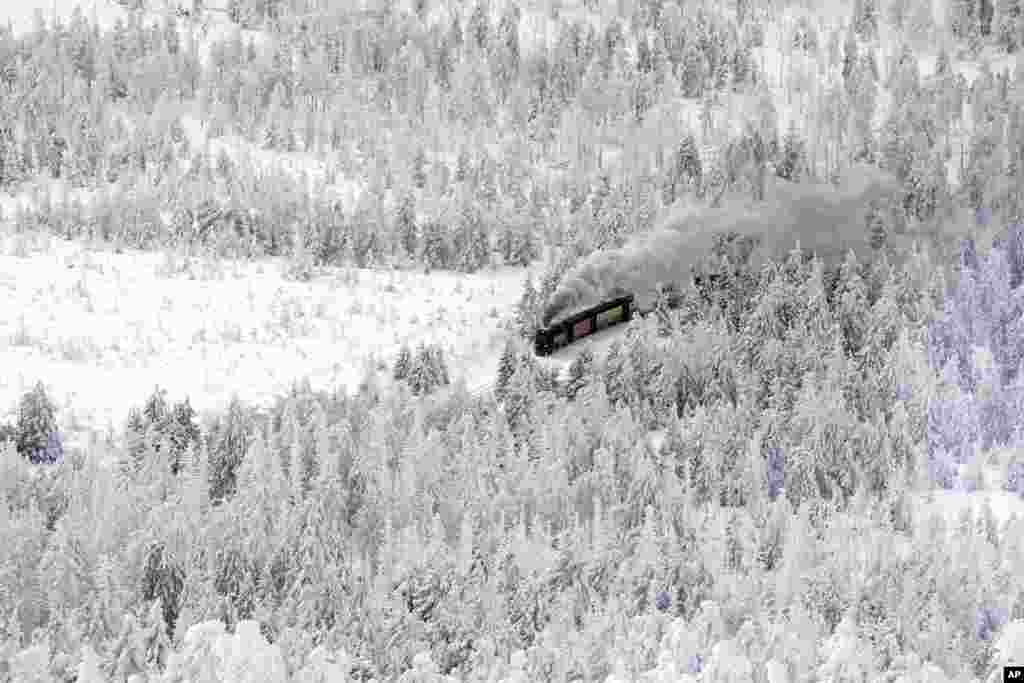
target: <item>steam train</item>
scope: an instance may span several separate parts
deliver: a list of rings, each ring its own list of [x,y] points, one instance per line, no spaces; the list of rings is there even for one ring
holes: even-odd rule
[[[631,293],[603,302],[573,315],[548,327],[537,330],[534,340],[534,351],[537,356],[547,356],[557,350],[598,331],[631,320],[635,312],[634,297]]]
[[[537,356],[548,356],[555,351],[605,328],[628,322],[636,315],[644,316],[656,309],[652,306],[643,308],[637,306],[633,294],[627,293],[592,306],[536,332],[534,339],[534,351]],[[704,273],[693,275],[693,284],[701,299],[710,305],[714,300],[714,292],[723,286],[726,276],[722,273]],[[678,282],[657,285],[658,299],[669,309],[679,308],[683,300]]]

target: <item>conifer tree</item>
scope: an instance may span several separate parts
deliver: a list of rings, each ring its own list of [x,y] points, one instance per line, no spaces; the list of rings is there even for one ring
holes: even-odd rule
[[[855,82],[854,79],[856,67],[859,62],[859,49],[855,32],[852,27],[847,33],[844,45],[844,52],[842,73],[846,86],[847,92],[853,92]]]
[[[427,179],[426,168],[426,157],[423,148],[417,148],[415,153],[411,162],[411,179],[412,185],[416,188],[421,189],[425,188]]]
[[[172,649],[172,645],[163,616],[162,601],[158,598],[150,604],[145,619],[145,628],[142,634],[141,643],[145,661],[150,670],[154,668],[159,671],[164,670]]]
[[[951,26],[954,36],[962,40],[966,40],[974,44],[980,35],[980,19],[978,9],[978,0],[951,0],[950,6],[951,20]]]
[[[940,50],[936,59],[935,72],[936,76],[945,76],[951,72],[950,56],[944,45]]]
[[[162,614],[168,636],[173,637],[175,624],[179,615],[185,575],[180,563],[167,552],[165,545],[161,542],[155,542],[147,549],[142,576],[141,596],[146,602],[161,599]]]
[[[297,504],[305,498],[308,469],[306,455],[301,440],[300,432],[297,425],[293,431],[291,443],[288,447],[289,455],[289,482],[292,499]]]
[[[867,41],[877,38],[878,34],[879,9],[878,0],[854,0],[853,18],[852,25],[858,36]]]
[[[705,59],[703,55],[694,43],[690,43],[685,50],[681,70],[680,83],[684,96],[691,98],[698,98],[702,96],[704,91],[705,65]]]
[[[470,202],[466,202],[460,207],[456,231],[455,257],[457,261],[458,268],[464,272],[470,273],[478,271],[490,262],[491,249],[488,235],[485,228],[482,216],[478,208]]]
[[[566,395],[569,400],[573,400],[586,383],[588,377],[591,373],[594,365],[594,357],[592,352],[589,348],[585,348],[574,359],[569,367],[569,378],[566,390]]]
[[[1001,47],[1011,54],[1015,53],[1021,46],[1021,41],[1024,37],[1024,15],[1021,0],[998,0],[996,19],[996,38]]]
[[[474,6],[467,25],[467,32],[473,45],[480,50],[486,50],[489,43],[490,33],[490,25],[488,15],[487,8],[483,0],[478,0]]]
[[[498,86],[502,97],[507,97],[509,89],[519,74],[521,56],[518,27],[520,16],[520,9],[514,5],[508,5],[502,13],[496,32],[496,43],[491,54],[492,73]]]
[[[978,0],[979,28],[981,36],[986,37],[992,34],[993,21],[995,12],[994,0]]]
[[[442,347],[438,344],[431,344],[427,349],[427,359],[431,368],[432,375],[434,379],[435,386],[446,386],[450,384],[450,376],[447,364],[444,357],[444,353]]]
[[[525,229],[518,230],[514,235],[515,239],[513,249],[513,255],[512,263],[525,267],[531,264],[539,255],[538,246],[532,231],[528,225]]]
[[[509,380],[503,393],[503,403],[505,410],[505,416],[518,440],[522,435],[523,422],[529,411],[529,407],[536,394],[537,389],[536,376],[536,369],[530,362],[530,358],[522,355],[518,360],[516,367]]]
[[[703,173],[702,163],[693,133],[687,133],[680,142],[675,153],[675,164],[677,177],[695,187],[699,187]]]
[[[454,176],[455,182],[464,182],[469,181],[472,167],[472,161],[468,149],[462,148],[459,153],[456,160],[456,166]]]
[[[435,379],[433,375],[433,368],[425,345],[421,341],[418,345],[407,376],[407,381],[414,396],[419,396],[430,392],[435,387]]]
[[[445,226],[437,220],[428,220],[423,226],[423,261],[428,271],[435,268],[447,268],[451,266],[451,252]]]
[[[18,453],[33,463],[54,463],[62,459],[63,451],[60,444],[54,406],[49,398],[41,381],[20,398],[16,428],[16,446]]]
[[[500,228],[498,233],[496,245],[498,251],[504,264],[508,264],[512,262],[512,255],[515,242],[515,235],[512,226],[507,223]]]
[[[249,434],[251,430],[251,422],[245,416],[242,405],[236,395],[231,397],[224,418],[218,417],[210,429],[209,438],[211,449],[209,454],[210,486],[210,499],[215,503],[234,495],[237,491],[240,481],[240,470],[249,450]]]
[[[189,444],[184,456],[182,466],[183,474],[184,499],[187,509],[187,513],[191,515],[205,515],[209,507],[210,500],[209,493],[209,453],[205,444]]]
[[[783,143],[782,156],[776,167],[776,175],[789,181],[799,181],[801,177],[807,168],[806,146],[796,130],[795,122],[791,122]]]
[[[407,344],[403,344],[400,348],[393,366],[393,379],[401,381],[407,378],[411,367],[412,359],[412,354],[410,349]]]
[[[145,439],[147,425],[140,410],[133,406],[129,411],[129,415],[125,430],[125,451],[128,458],[124,464],[125,468],[132,472],[138,471],[141,465],[146,450]]]
[[[834,307],[843,337],[844,347],[848,357],[854,357],[863,346],[866,340],[869,309],[867,285],[861,276],[855,254],[849,253],[841,266],[834,292]]]
[[[395,232],[406,255],[410,258],[416,258],[418,245],[415,209],[415,198],[408,192],[402,199],[397,211],[395,219]]]
[[[499,401],[504,399],[505,391],[518,363],[518,359],[515,346],[511,338],[506,341],[499,361],[496,375],[494,392]]]
[[[755,75],[755,66],[750,47],[743,42],[737,49],[733,56],[732,66],[733,84],[741,88],[746,84],[752,80]]]
[[[532,275],[527,275],[522,294],[515,310],[515,329],[522,338],[530,339],[537,328],[537,312],[542,302],[534,285]]]

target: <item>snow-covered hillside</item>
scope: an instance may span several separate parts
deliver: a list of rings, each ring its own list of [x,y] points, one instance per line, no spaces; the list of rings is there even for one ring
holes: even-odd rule
[[[487,381],[504,332],[499,327],[517,299],[527,270],[509,267],[472,275],[352,269],[320,275],[307,284],[285,280],[279,262],[243,263],[167,257],[152,253],[95,251],[56,238],[26,245],[24,238],[7,235],[0,249],[0,271],[6,310],[17,312],[0,320],[0,335],[8,341],[0,349],[0,366],[16,369],[0,376],[0,404],[9,409],[40,378],[58,402],[69,429],[119,427],[129,409],[158,384],[179,400],[187,396],[198,411],[223,407],[235,392],[245,401],[261,404],[307,375],[315,389],[354,388],[367,367],[388,368],[399,345],[438,342],[448,351],[453,379],[466,378],[472,385]]]
[[[106,434],[120,433],[130,408],[138,406],[156,385],[166,389],[171,402],[187,398],[199,413],[218,414],[235,394],[246,403],[266,406],[283,395],[293,384],[306,378],[314,390],[352,390],[367,372],[376,372],[386,384],[396,353],[403,346],[438,344],[443,349],[453,381],[464,384],[475,397],[492,391],[500,354],[511,332],[505,324],[519,299],[528,273],[536,279],[545,269],[543,261],[528,267],[485,268],[473,275],[440,270],[425,273],[419,267],[381,268],[330,267],[317,270],[307,282],[288,277],[289,264],[283,258],[255,258],[249,262],[197,257],[182,249],[150,252],[113,249],[29,232],[17,234],[10,219],[17,207],[34,207],[37,197],[48,196],[58,205],[75,198],[88,211],[98,191],[72,188],[67,180],[40,173],[0,196],[0,424],[14,421],[19,399],[41,379],[49,396],[55,400],[61,430],[68,445],[87,447]],[[803,18],[820,30],[822,39],[849,20],[850,10],[845,0],[828,0],[817,5],[806,3],[770,14],[760,8],[759,21],[766,27],[763,46],[754,49],[753,57],[762,71],[762,90],[726,88],[705,100],[665,97],[648,112],[646,121],[633,128],[622,122],[622,130],[614,128],[619,123],[600,131],[601,138],[588,139],[596,126],[583,129],[584,117],[569,107],[541,153],[517,161],[531,166],[531,182],[555,186],[558,180],[588,175],[576,156],[585,143],[601,150],[602,170],[618,175],[638,158],[677,143],[685,131],[694,131],[701,160],[709,166],[718,146],[736,131],[743,121],[756,117],[766,94],[773,101],[779,130],[785,131],[791,123],[810,141],[816,138],[811,110],[820,104],[820,96],[832,86],[843,86],[836,67],[820,67],[820,55],[800,54],[791,47],[793,27]],[[627,624],[618,623],[611,672],[601,678],[606,683],[625,683],[626,680],[720,683],[723,681],[752,681],[755,659],[746,648],[754,638],[743,630],[733,640],[710,635],[714,629],[703,621],[669,617],[666,606],[637,617]],[[322,645],[290,660],[292,671],[286,671],[284,645],[272,644],[259,631],[262,623],[243,619],[232,634],[219,621],[209,621],[209,613],[194,613],[177,651],[159,678],[155,673],[148,680],[181,683],[224,681],[225,683],[349,681],[349,655]],[[385,537],[397,519],[409,522],[394,538],[385,538],[388,551],[429,538],[446,553],[444,534],[452,528],[424,531],[422,538],[415,536],[421,510],[413,507],[422,500],[435,504],[432,512],[438,525],[451,524],[464,500],[453,495],[450,500],[430,500],[450,494],[441,484],[445,477],[463,477],[483,466],[464,458],[455,464],[466,469],[455,474],[434,465],[442,460],[447,468],[457,451],[448,452],[432,426],[424,435],[416,431],[426,419],[416,414],[412,431],[402,437],[409,442],[389,443],[376,432],[373,457],[380,455],[381,463],[400,451],[402,462],[394,468],[381,466],[383,472],[379,482],[370,482],[372,502],[359,501],[352,504],[382,506],[351,525],[364,524],[360,532],[370,529],[369,524],[384,520]],[[189,147],[203,151],[212,158],[224,155],[253,172],[286,171],[291,177],[308,179],[306,191],[339,207],[350,217],[369,187],[369,180],[358,175],[372,172],[348,141],[350,149],[291,151],[267,149],[256,140],[255,124],[247,131],[221,135],[210,133],[209,112],[204,112],[198,100],[184,99],[161,109],[153,118],[163,116],[181,122]],[[1006,490],[1007,464],[1019,455],[1006,449],[987,454],[983,464],[958,465],[951,489],[914,493],[909,502],[915,531],[924,535],[928,515],[942,515],[951,533],[969,517],[975,522],[991,514],[1003,536],[1018,537],[1024,520],[1024,497]],[[529,470],[525,465],[520,478],[500,483],[504,490],[482,494],[489,506],[492,497],[513,510],[521,492],[508,490],[519,486],[533,491],[522,496],[534,504],[531,538],[527,538],[525,503],[521,517],[522,537],[512,543],[525,565],[534,560],[541,569],[533,573],[551,577],[572,564],[544,567],[552,547],[540,547],[551,540],[536,522],[545,507],[565,492],[543,488],[552,482],[569,481],[565,463],[545,463],[547,470]],[[813,658],[817,646],[825,654],[814,674],[804,678],[823,681],[847,680],[846,662],[862,660],[863,641],[858,641],[846,616],[823,643],[800,643],[801,633],[765,636],[778,651],[766,666],[758,662],[769,683],[791,683],[792,678],[780,662],[787,648]],[[427,138],[415,140],[431,153],[431,164],[454,168],[460,147],[473,146],[489,152],[490,160],[516,156],[505,138],[504,121],[500,118],[495,130],[476,131],[471,139],[456,140],[449,130],[432,131],[434,140]],[[198,40],[194,46],[205,65],[215,41],[237,36],[246,44],[271,48],[271,37],[261,31],[243,30],[229,22],[223,11],[185,20],[178,25],[182,41]],[[69,569],[58,575],[62,547],[56,544],[87,537],[91,529],[84,532],[63,523],[47,542],[58,550],[47,550],[46,558],[59,578],[39,590],[39,601],[48,605],[53,596],[71,593],[65,586],[99,582],[114,563],[82,570],[81,577]],[[559,39],[562,24],[545,10],[547,2],[523,2],[518,34],[524,51],[553,46]],[[50,680],[50,643],[35,643],[18,654],[0,650],[0,681],[11,674],[13,681]],[[623,338],[628,326],[610,328],[554,353],[540,362],[563,370],[585,349],[601,358],[615,341]],[[113,479],[106,473],[87,472],[82,477],[95,476],[95,485],[88,495],[81,495],[69,504],[94,505],[111,519],[96,513],[96,527],[107,524],[110,530],[122,522],[125,529],[137,522],[117,517],[130,507],[116,508],[113,502],[103,499],[106,485],[113,492]],[[1024,663],[1013,658],[1024,657],[1024,624],[1004,619],[1001,637],[978,647],[994,663]],[[514,651],[507,662],[488,661],[486,638],[476,645],[481,662],[474,671],[490,676],[488,680],[520,683],[528,680],[525,650]],[[584,2],[584,0],[562,2],[561,16],[593,25],[600,33],[630,3]],[[36,2],[36,0],[10,4],[0,9],[18,32],[31,29],[34,11],[69,18],[76,2]],[[594,461],[605,458],[605,483],[637,474],[620,465],[620,453],[610,453],[621,446],[623,452],[634,445],[613,443],[614,437],[598,449],[580,439],[570,445]],[[911,655],[892,662],[887,681],[946,681],[939,667]],[[456,679],[442,674],[426,647],[412,658],[411,669],[397,679],[401,682],[450,683]],[[629,490],[631,504],[638,500],[642,509],[646,492],[670,478],[666,472],[652,475],[654,458],[643,461],[649,455],[642,447],[629,454],[647,467],[647,481],[638,477],[620,488]],[[112,0],[83,0],[83,13],[98,25],[110,27],[126,10]],[[956,184],[960,172],[959,151],[970,138],[974,122],[969,107],[964,122],[952,132],[951,145],[956,150],[946,164],[948,179]],[[88,646],[81,649],[81,661],[76,663],[79,683],[104,683],[111,678],[100,668],[99,655]],[[877,42],[881,81],[885,81],[891,58],[899,50],[898,37],[884,24]],[[393,599],[386,582],[404,570],[411,576],[429,571],[426,566],[392,568],[378,558],[380,581],[373,598]],[[326,428],[314,448],[322,455],[331,448],[358,450],[363,445],[354,437],[346,443],[348,422],[331,432],[330,438],[338,437],[337,445],[328,440]],[[935,72],[936,55],[943,45],[920,38],[914,46],[923,78]],[[1020,69],[1019,55],[998,54],[992,47],[983,50],[980,59],[988,61],[993,71]],[[635,443],[642,443],[646,435],[652,453],[658,454],[672,435],[666,429],[648,431],[646,426],[638,427]],[[703,412],[686,426],[695,430],[724,419],[727,425],[719,431],[741,433],[730,420],[734,414],[718,412],[713,418]],[[565,589],[566,605],[584,604],[590,599],[585,578],[569,577],[573,590]],[[190,496],[206,487],[207,478],[182,476],[181,511],[194,502]],[[636,670],[636,662],[625,665],[641,643],[658,664],[633,677],[627,670]],[[134,646],[145,650],[153,644],[106,643],[109,651],[102,654],[120,666]],[[971,82],[979,74],[979,61],[953,54],[953,69]],[[376,153],[401,157],[404,143],[391,139],[409,132],[394,131],[382,124],[380,134],[391,148]],[[207,498],[195,498],[194,511],[188,510],[173,522],[184,528],[207,513]],[[475,549],[471,515],[457,519],[463,552]],[[894,104],[883,88],[872,123],[877,129],[883,122]],[[486,436],[494,438],[479,450],[491,456],[509,444],[501,428]],[[469,425],[462,437],[461,448],[475,447],[481,423],[467,419],[460,424]],[[147,20],[159,21],[173,11],[174,0],[148,7]],[[42,529],[42,517],[28,517],[11,534],[24,533],[24,538],[33,538],[36,523]],[[444,27],[450,16],[435,3],[426,23]],[[945,0],[933,0],[930,9],[938,26],[945,25]],[[287,425],[293,450],[302,446],[297,417]],[[302,467],[294,467],[292,473],[296,502],[303,497]],[[891,425],[880,417],[876,424],[858,424],[863,433],[881,433]],[[125,113],[126,129],[132,131],[132,115],[126,104],[109,104],[115,116]],[[17,455],[18,464],[4,462],[0,470],[13,476],[28,468]],[[416,620],[402,612],[392,624],[396,633]],[[680,580],[683,595],[701,581],[703,574]],[[644,633],[651,623],[660,619],[661,639],[650,638]],[[495,2],[489,7],[496,25],[507,2]],[[0,585],[0,596],[21,600],[20,588],[8,592],[6,585]],[[395,512],[395,521],[383,502],[409,505],[409,509]],[[189,455],[197,473],[208,455],[192,453]],[[1005,549],[1004,566],[1013,567],[1017,548]],[[750,589],[739,581],[717,590],[742,592]],[[963,403],[990,408],[984,396],[971,397]],[[0,500],[0,529],[7,523],[6,499]],[[34,467],[24,480],[40,481],[43,469]],[[339,583],[336,577],[343,567],[333,566],[325,581]],[[262,475],[271,471],[270,465],[246,482],[263,484]],[[468,21],[471,3],[454,3]],[[111,183],[102,192],[119,193],[126,184]],[[920,393],[915,415],[929,414]],[[821,157],[812,160],[822,176],[828,162]],[[431,197],[416,208],[427,215],[433,207]],[[403,611],[381,601],[380,614]],[[104,560],[117,556],[119,549],[102,548]],[[628,412],[614,408],[605,416],[610,421]],[[543,630],[553,643],[559,623]],[[751,462],[760,457],[759,444],[750,445]],[[614,608],[602,616],[609,625],[617,619]],[[164,495],[167,508],[176,511],[174,495]],[[169,163],[178,163],[183,170],[189,165],[188,154]],[[714,612],[713,601],[701,605],[701,615]],[[911,533],[899,550],[904,553],[914,543]],[[545,599],[542,593],[525,597],[539,605]],[[12,543],[13,555],[33,551]],[[559,220],[558,210],[552,208],[544,220]],[[555,421],[554,431],[560,435],[571,431]],[[18,571],[35,581],[35,567]],[[291,597],[306,601],[306,593],[297,588]],[[524,439],[524,462],[534,456]],[[593,477],[595,489],[616,484],[602,483],[600,477]],[[711,546],[727,536],[723,525],[720,537],[712,536]],[[268,483],[267,501],[280,481]],[[759,580],[776,569],[757,569]],[[245,547],[243,555],[262,543],[266,538]],[[622,509],[609,512],[606,522],[615,519]],[[311,600],[348,600],[314,595]],[[141,557],[144,541],[152,540],[139,532]],[[371,457],[356,465],[377,466]],[[290,527],[277,531],[289,541]],[[602,523],[600,512],[593,513],[598,529]],[[238,516],[241,529],[249,522],[244,515]],[[150,526],[158,525],[162,518],[147,518]],[[823,397],[800,397],[806,404]],[[408,160],[390,159],[396,168]],[[829,433],[821,437],[821,443],[831,443]],[[797,461],[805,456],[805,449],[794,454]],[[154,607],[154,623],[163,618]],[[414,1],[397,3],[408,10]],[[134,505],[135,508],[160,508],[156,505]],[[480,492],[494,482],[480,482]],[[922,364],[926,352],[915,351]],[[380,427],[373,423],[360,435]],[[729,568],[730,581],[740,575]],[[491,593],[482,602],[497,602]],[[785,551],[799,558],[800,549]],[[262,467],[255,455],[247,460]],[[318,578],[303,577],[311,586]],[[439,638],[433,631],[422,639]],[[139,514],[163,514],[146,509]],[[364,536],[374,539],[377,528]],[[103,537],[90,549],[101,548]],[[528,571],[517,578],[526,583]],[[482,620],[500,618],[488,613]],[[0,632],[0,646],[4,644],[5,633]],[[655,527],[653,517],[645,532]],[[396,646],[396,641],[387,640],[387,647]],[[367,613],[351,612],[357,619]],[[424,594],[437,587],[422,587]],[[33,617],[20,615],[27,624]],[[466,493],[467,500],[479,492]],[[963,610],[974,610],[974,602]],[[948,603],[941,605],[951,614]],[[253,452],[266,452],[253,446]],[[203,536],[204,543],[214,536]]]

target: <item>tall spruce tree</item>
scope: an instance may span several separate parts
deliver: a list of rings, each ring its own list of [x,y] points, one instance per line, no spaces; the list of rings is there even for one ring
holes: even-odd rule
[[[49,398],[41,381],[23,396],[19,403],[16,430],[16,448],[19,454],[28,459],[33,463],[56,463],[62,458],[63,450],[60,443],[54,405]]]
[[[407,344],[403,344],[399,350],[393,365],[393,378],[400,381],[407,379],[412,363],[412,354],[411,350]]]
[[[398,208],[395,219],[395,232],[408,258],[415,258],[417,254],[418,242],[415,209],[415,199],[410,192],[403,196]]]
[[[427,179],[426,167],[427,163],[425,154],[422,148],[417,149],[411,161],[411,182],[414,187],[420,189],[424,189],[426,185]]]
[[[499,359],[495,382],[495,395],[499,400],[503,400],[508,383],[515,371],[518,361],[516,347],[512,338],[509,338],[505,344],[503,350]]]
[[[570,365],[568,372],[569,376],[566,388],[566,397],[570,400],[575,399],[581,389],[586,385],[588,378],[593,371],[594,363],[594,356],[592,351],[588,348],[584,348],[574,359]]]
[[[878,37],[879,9],[878,0],[854,0],[853,10],[852,25],[858,36],[864,40],[872,40]]]
[[[450,384],[450,375],[443,349],[440,345],[435,343],[428,346],[426,350],[426,358],[430,365],[435,386],[446,386]]]
[[[1022,30],[1024,30],[1024,13],[1021,0],[998,0],[996,11],[995,24],[996,38],[999,45],[1009,53],[1014,53],[1021,47]]]
[[[523,338],[530,340],[537,328],[537,312],[541,302],[533,280],[532,275],[527,275],[524,285],[522,294],[515,308],[514,321],[516,331]]]
[[[436,220],[428,220],[423,227],[423,236],[422,240],[424,264],[428,270],[438,268],[447,268],[451,266],[451,252],[447,232],[444,225]]]
[[[797,131],[794,122],[790,122],[789,128],[783,142],[781,157],[776,165],[776,175],[789,181],[799,181],[806,170],[808,165],[807,160],[806,145]]]
[[[691,43],[685,48],[680,76],[680,83],[684,96],[691,98],[698,98],[702,96],[704,91],[705,68],[705,60],[704,56],[695,44]]]
[[[432,363],[425,345],[421,341],[418,345],[406,378],[411,391],[414,395],[419,396],[430,392],[437,385]]]

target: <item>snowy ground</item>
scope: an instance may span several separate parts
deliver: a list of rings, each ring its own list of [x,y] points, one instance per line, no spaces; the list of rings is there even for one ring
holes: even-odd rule
[[[36,246],[10,234],[0,239],[0,288],[6,314],[0,321],[0,366],[13,369],[0,375],[0,419],[10,419],[20,396],[40,379],[59,406],[66,429],[119,427],[132,406],[141,403],[158,384],[168,390],[171,401],[188,397],[199,411],[222,407],[236,391],[242,399],[262,405],[307,375],[315,389],[354,387],[366,367],[387,368],[398,345],[437,342],[447,350],[452,373],[474,385],[488,380],[504,334],[499,325],[519,297],[525,269],[503,268],[474,275],[348,269],[322,274],[306,284],[285,280],[279,261],[265,260],[257,263],[213,262],[130,250],[122,254],[92,251],[63,240],[42,237]]]

